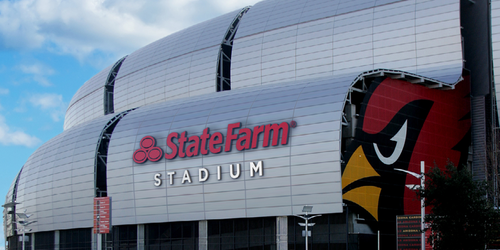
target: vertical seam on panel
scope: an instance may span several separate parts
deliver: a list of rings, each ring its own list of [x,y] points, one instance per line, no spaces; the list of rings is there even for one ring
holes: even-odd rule
[[[332,32],[332,69],[332,75],[335,75],[335,52],[334,54],[335,48],[335,38],[336,22],[338,9],[340,5],[340,0],[338,0],[337,5],[335,10],[335,14],[333,15]]]
[[[295,214],[293,212],[294,205],[293,200],[293,195],[292,186],[293,188],[292,181],[292,160],[291,162],[292,154],[292,144],[293,136],[290,136],[289,142],[288,142],[290,146],[289,149],[289,176],[290,198],[290,202],[291,214]],[[305,86],[303,86],[301,91],[297,97],[297,99],[295,102],[295,103],[292,114],[292,120],[294,119],[295,115],[295,110],[297,106],[298,101],[299,101],[304,90],[309,84],[310,86],[310,82],[308,83],[306,83]]]
[[[375,33],[374,29],[375,9],[376,8],[375,6],[370,9],[372,9],[371,18],[372,23],[371,26],[371,41],[372,49],[371,47],[372,55],[372,69],[375,69],[375,56],[374,49],[375,51],[374,38]]]
[[[419,70],[418,63],[418,54],[417,37],[417,30],[416,32],[417,24],[417,2],[418,1],[414,0],[414,26],[413,24],[414,30],[414,39],[415,57],[415,72],[417,75]]]
[[[205,183],[202,183],[202,187],[203,203],[203,209],[204,217],[203,215],[204,220],[207,220],[207,213],[205,203]],[[208,128],[208,122],[212,113],[215,108],[217,104],[217,102],[213,102],[213,104],[212,108],[207,116],[207,118],[205,124],[205,128]],[[205,158],[203,154],[201,154],[201,164],[204,168],[204,158]]]
[[[298,38],[298,33],[300,22],[302,15],[304,12],[305,6],[307,5],[308,1],[308,0],[304,3],[301,13],[300,15],[297,24],[295,24],[296,28],[295,29],[295,35],[294,54],[294,70],[293,74],[294,76],[293,78],[295,82],[297,79],[297,56]]]
[[[255,102],[258,97],[259,97],[263,90],[259,90],[258,93],[260,94],[256,94],[254,100],[253,100],[251,105],[248,109],[248,113],[245,122],[245,126],[249,125],[248,124],[248,119],[250,115],[250,113]],[[244,185],[245,209],[245,216],[247,216],[247,210],[248,212],[247,203],[247,194],[246,183],[246,179],[244,176]],[[245,162],[245,159],[246,153],[247,152],[243,151],[243,162]]]
[[[192,65],[193,61],[193,57],[195,53],[190,53],[192,54],[188,57],[190,58],[189,65],[189,69],[187,83],[187,93],[188,97],[191,97],[190,89],[191,81]]]
[[[169,210],[168,193],[168,186],[165,189],[166,208],[167,217],[167,221],[171,221],[170,218]],[[180,106],[177,106],[177,109],[175,115],[173,115],[173,117],[170,123],[170,127],[169,127],[167,135],[171,133],[172,126],[175,121],[175,119],[180,110]],[[167,174],[167,171],[168,161],[165,161],[165,171]],[[169,185],[171,184],[167,184]],[[167,175],[168,177],[168,174]]]
[[[135,178],[135,162],[133,162],[132,165],[131,169],[132,171],[132,184],[133,198],[134,208],[133,206],[134,216],[134,221],[137,225],[137,208],[136,201]],[[134,145],[134,149],[135,149],[135,145],[137,142],[138,131],[139,131],[144,120],[138,125],[137,131],[135,135]],[[128,86],[128,83],[127,84]]]

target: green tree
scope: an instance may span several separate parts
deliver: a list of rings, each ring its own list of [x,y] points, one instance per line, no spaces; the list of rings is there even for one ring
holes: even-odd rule
[[[425,198],[425,207],[431,207],[431,214],[426,215],[425,222],[430,224],[431,235],[428,240],[435,250],[448,249],[485,249],[485,246],[497,240],[500,235],[500,213],[488,202],[487,195],[488,187],[486,182],[478,182],[473,180],[470,172],[465,168],[458,169],[450,162],[444,171],[436,167],[426,174],[426,178],[425,189],[419,192],[421,196]]]

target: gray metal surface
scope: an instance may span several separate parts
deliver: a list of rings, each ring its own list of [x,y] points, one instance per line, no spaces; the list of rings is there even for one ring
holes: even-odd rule
[[[235,17],[240,12],[238,10],[199,24],[173,34],[150,44],[138,50],[127,57],[119,71],[115,84],[115,113],[144,105],[180,98],[216,92],[215,88],[217,59],[220,46],[228,28]]]
[[[492,39],[491,37],[492,45],[493,67],[494,82],[497,106],[497,111],[499,112],[497,117],[500,117],[500,109],[498,109],[500,106],[500,0],[491,0],[491,31]]]
[[[342,203],[340,179],[340,126],[343,106],[347,91],[354,77],[307,80],[287,84],[216,93],[195,98],[175,100],[143,107],[133,111],[123,118],[115,128],[109,148],[107,175],[108,194],[113,200],[113,225],[135,223],[139,224],[164,221],[203,220],[242,217],[289,215],[300,213],[303,205],[314,204],[315,213],[342,212]],[[187,131],[189,135],[200,135],[204,128],[209,127],[211,133],[218,132],[225,134],[229,123],[242,122],[242,127],[252,128],[258,125],[286,122],[295,120],[299,126],[290,129],[290,141],[287,145],[265,148],[260,147],[250,150],[225,152],[171,160],[163,159],[158,162],[133,163],[132,156],[144,136],[150,135],[156,139],[156,145],[166,151],[166,138],[169,133]],[[251,177],[249,167],[250,162],[264,161],[264,175]],[[229,174],[229,164],[242,164],[241,178],[232,179]],[[199,182],[198,168],[209,169],[210,177],[206,182]],[[193,182],[181,184],[183,172],[189,170]],[[154,185],[154,176],[160,172],[164,182],[159,188]],[[175,171],[174,184],[169,184],[167,172]],[[222,180],[217,179],[217,165],[222,167]]]
[[[37,223],[30,225],[34,232],[78,228],[92,227],[94,187],[94,159],[97,141],[103,127],[113,115],[98,118],[86,123],[78,125],[66,130],[43,145],[32,154],[25,164],[19,180],[16,201],[22,204],[17,205],[18,212],[26,209],[28,214],[34,214],[30,219],[38,221]]]
[[[110,70],[113,65],[110,65],[101,71],[82,85],[72,98],[66,112],[64,124],[64,130],[68,129],[76,125],[92,120],[99,117],[104,116],[103,102],[104,92],[104,86],[106,82],[106,79]]]
[[[311,78],[361,72],[381,68],[406,71],[452,84],[461,79],[462,67],[462,53],[460,29],[460,16],[459,1],[454,0],[432,1],[317,1],[261,1],[249,10],[242,20],[234,42],[231,73],[232,89]]]
[[[461,77],[462,57],[458,1],[381,1],[369,0],[347,1],[328,1],[278,0],[259,2],[244,15],[235,38],[231,68],[232,88],[236,88],[304,79],[361,72],[381,68],[400,70],[417,74],[448,83],[454,83]],[[231,22],[239,11],[235,11],[176,33],[154,42],[132,53],[121,67],[116,80],[114,99],[116,112],[163,101],[215,92],[216,64],[219,46]],[[66,115],[65,129],[103,115],[102,104],[103,92],[102,85],[110,68],[106,68],[82,86],[72,99]]]
[[[152,43],[131,54],[120,68],[114,87],[114,113],[137,107],[120,121],[114,130],[108,153],[107,179],[108,193],[113,199],[113,225],[176,221],[290,215],[299,214],[303,205],[314,204],[314,213],[331,213],[342,212],[340,149],[342,111],[348,89],[357,75],[365,71],[381,68],[408,72],[437,80],[437,84],[443,83],[454,84],[462,75],[462,56],[458,0],[420,1],[360,0],[356,1],[300,0],[277,0],[259,2],[243,17],[234,44],[232,55],[232,91],[215,93],[216,67],[219,45],[237,11],[194,26]],[[40,147],[27,161],[19,182],[17,194],[18,209],[27,209],[39,223],[33,224],[34,232],[75,228],[92,227],[92,212],[94,192],[94,165],[96,145],[102,129],[111,116],[103,116],[103,96],[108,67],[85,83],[72,99],[66,115],[65,131]],[[298,122],[297,128],[291,128],[289,145],[227,152],[137,164],[131,158],[144,135],[155,136],[158,147],[166,151],[166,138],[169,133],[187,131],[189,135],[198,135],[208,126],[211,132],[226,132],[229,123],[240,122],[245,127],[292,121]],[[264,161],[264,176],[249,176],[249,162]],[[229,177],[229,165],[240,163],[243,169],[239,179]],[[210,171],[211,176],[205,183],[198,182],[198,169],[203,167]],[[194,182],[181,184],[183,170],[189,170]],[[162,173],[163,186],[154,187],[154,176]],[[173,186],[166,179],[169,171],[176,171]],[[498,17],[495,13],[492,19],[494,38],[496,34]],[[217,165],[222,167],[222,181],[216,178]],[[494,58],[499,58],[498,45],[494,44]],[[498,1],[494,1],[495,10],[499,8]]]

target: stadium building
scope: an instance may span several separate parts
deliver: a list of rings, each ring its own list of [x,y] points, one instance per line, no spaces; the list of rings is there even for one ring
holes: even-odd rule
[[[7,249],[21,249],[23,239],[28,249],[304,249],[306,238],[302,236],[303,206],[313,206],[310,214],[323,215],[312,219],[311,236],[307,239],[312,249],[377,249],[396,249],[396,215],[420,214],[420,200],[406,185],[420,184],[420,180],[397,169],[420,173],[420,163],[424,162],[426,171],[435,166],[444,167],[448,161],[470,167],[476,179],[489,180],[496,170],[494,159],[498,124],[496,95],[500,88],[500,1],[444,0],[267,0],[196,25],[156,41],[122,58],[85,82],[72,99],[65,116],[64,131],[36,150],[20,169],[6,196],[3,223]]]

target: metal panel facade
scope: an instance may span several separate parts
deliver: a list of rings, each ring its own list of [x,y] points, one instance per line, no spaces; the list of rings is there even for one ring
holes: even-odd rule
[[[201,220],[239,217],[253,217],[297,214],[304,204],[315,204],[315,210],[319,213],[342,212],[342,204],[340,180],[340,133],[341,113],[346,94],[351,82],[344,79],[329,78],[327,79],[310,81],[219,93],[194,99],[185,99],[147,106],[133,111],[123,118],[114,130],[109,150],[107,174],[108,180],[108,195],[113,198],[113,221],[114,225],[165,221]],[[162,159],[157,162],[147,161],[141,164],[134,163],[132,159],[134,151],[140,148],[141,138],[152,135],[156,140],[156,145],[167,153],[166,140],[170,133],[187,131],[188,136],[199,135],[207,127],[212,134],[219,132],[226,134],[228,124],[241,122],[244,129],[262,125],[293,121],[297,122],[297,127],[290,129],[289,144],[266,148],[261,145],[254,149],[238,151],[233,147],[233,151],[182,158]],[[263,176],[250,176],[250,163],[263,162]],[[241,164],[241,177],[233,179],[230,175],[231,163],[236,171],[236,164]],[[200,182],[200,168],[206,168],[210,174],[208,180]],[[154,174],[161,174],[162,186],[154,186]],[[192,182],[182,182],[186,169],[190,174]],[[221,180],[218,179],[218,165],[221,169]],[[171,185],[168,172],[174,173]]]
[[[106,83],[107,77],[112,66],[110,65],[83,84],[81,88],[74,95],[67,109],[65,117],[64,126],[65,130],[77,125],[94,119],[99,117],[104,116],[104,99],[103,101],[104,93],[104,86]]]
[[[491,0],[491,32],[493,64],[493,70],[495,85],[495,92],[497,99],[497,107],[500,107],[500,48],[500,0]],[[498,109],[498,117],[500,117],[500,109]]]
[[[92,220],[94,189],[94,164],[97,141],[103,128],[112,116],[105,116],[68,129],[43,145],[32,154],[24,166],[20,178],[17,190],[17,202],[22,203],[16,206],[19,212],[26,209],[28,213],[33,215],[30,219],[39,221],[31,226],[34,232],[43,231],[77,228],[92,227]]]
[[[215,86],[217,59],[220,45],[232,21],[239,12],[238,10],[183,30],[159,40],[138,50],[127,57],[119,71],[115,84],[114,101],[115,113],[148,104],[157,103],[180,98],[216,92]]]
[[[236,37],[232,61],[232,74],[233,88],[351,73],[356,73],[379,68],[395,69],[418,74],[448,83],[455,83],[460,77],[462,65],[462,56],[459,17],[459,5],[457,1],[377,1],[373,0],[351,1],[295,1],[264,1],[255,5],[242,19]],[[168,36],[140,49],[129,56],[120,69],[115,85],[115,112],[163,101],[215,92],[216,62],[220,43],[232,20],[239,11],[235,11]],[[69,106],[65,121],[65,129],[103,115],[103,87],[109,70],[109,66],[87,82],[75,95]]]
[[[231,75],[233,89],[251,86],[276,83],[318,77],[362,72],[381,68],[398,70],[414,73],[452,84],[460,80],[462,69],[462,56],[459,1],[450,0],[442,1],[375,1],[371,0],[359,1],[297,1],[266,1],[255,4],[243,18],[234,42]]]
[[[216,92],[217,59],[221,42],[239,10],[191,27],[149,44],[128,56],[119,70],[114,87],[114,109],[116,113],[138,107],[119,120],[112,133],[107,156],[107,195],[113,199],[112,225],[126,225],[165,222],[290,215],[299,214],[304,204],[314,204],[314,213],[342,213],[341,152],[343,108],[353,80],[363,72],[378,69],[398,70],[420,75],[406,80],[433,79],[437,83],[455,84],[462,76],[462,54],[459,0],[426,1],[422,0],[268,0],[256,4],[242,17],[234,42],[231,61],[231,91]],[[66,113],[65,131],[40,147],[25,163],[17,188],[18,209],[28,211],[38,223],[32,225],[34,232],[92,227],[96,149],[102,130],[113,115],[104,116],[103,101],[104,87],[111,65],[86,82],[74,96]],[[212,139],[219,132],[227,141],[229,124],[242,123],[233,133],[267,125],[285,123],[289,126],[289,143],[267,147],[263,145],[265,134],[251,139],[257,147],[239,151],[240,142],[235,139],[227,152],[223,143],[222,152],[166,159],[166,154],[173,154],[171,145],[167,147],[170,134],[187,132],[187,144],[204,136],[204,130],[208,127]],[[134,162],[134,152],[143,149],[147,157],[150,151],[140,141],[148,135],[156,139],[154,146],[163,150],[158,161],[147,160],[143,163]],[[500,0],[492,2],[492,29],[494,38],[500,33],[498,13]],[[263,174],[251,170],[251,166],[260,162]],[[499,58],[498,43],[493,43],[494,57]],[[13,196],[13,186],[7,196]],[[495,62],[497,75],[500,69]]]

